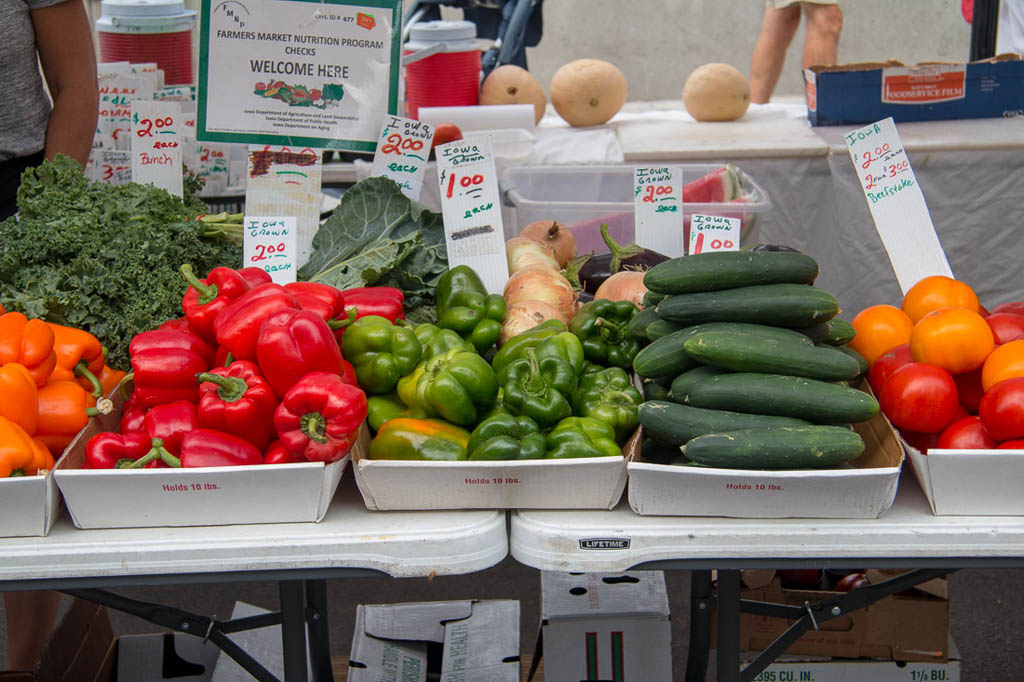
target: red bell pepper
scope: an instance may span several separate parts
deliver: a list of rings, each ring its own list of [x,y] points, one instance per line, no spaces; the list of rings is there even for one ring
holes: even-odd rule
[[[283,285],[285,289],[295,297],[303,310],[310,310],[317,313],[325,320],[330,320],[340,313],[344,313],[346,302],[341,291],[331,285],[315,282],[294,282]]]
[[[120,434],[106,432],[95,435],[86,443],[84,469],[102,469],[125,468],[155,451],[157,447],[162,447],[162,443],[156,442],[144,433],[128,433]],[[157,468],[166,466],[161,459],[152,457],[143,466],[147,468]]]
[[[129,345],[135,390],[133,394],[133,403],[143,408],[183,400],[194,402],[198,401],[198,385],[195,380],[195,375],[208,369],[208,363],[203,354],[209,347],[198,337],[187,333],[167,330],[153,330],[136,335]]]
[[[273,417],[278,401],[271,387],[260,373],[256,364],[246,361],[237,361],[225,368],[213,368],[210,372],[198,374],[197,378],[200,383],[200,397],[198,409],[198,419],[200,427],[218,430],[244,438],[263,451],[273,434]]]
[[[266,379],[278,396],[282,396],[302,377],[312,372],[325,372],[341,376],[343,369],[341,351],[325,320],[310,310],[279,310],[265,319],[260,328],[257,350],[257,359]]]
[[[119,426],[119,432],[123,434],[132,433],[145,433],[145,422],[146,410],[136,405],[129,405],[123,411]]]
[[[367,400],[363,391],[357,387],[346,383],[339,375],[322,372],[314,372],[301,378],[285,395],[274,416],[274,423],[281,441],[290,452],[311,461],[333,462],[342,459],[349,451],[367,414]]]
[[[182,441],[187,434],[199,428],[196,406],[191,402],[184,400],[155,406],[148,411],[144,418],[144,431],[149,438],[162,440],[165,448],[171,453],[176,455],[180,452]]]
[[[235,270],[248,284],[251,289],[264,284],[272,282],[270,274],[263,269],[258,267],[246,267]]]
[[[264,452],[264,464],[274,464],[301,463],[307,461],[302,458],[291,453],[280,440],[275,440],[267,446]]]
[[[191,326],[199,336],[211,343],[215,338],[213,328],[216,317],[233,301],[251,289],[250,285],[242,275],[229,267],[216,267],[211,270],[205,279],[198,279],[189,264],[183,264],[180,268],[181,274],[190,285],[182,300],[182,308],[186,318]]]
[[[159,326],[156,331],[173,331],[187,334],[193,338],[192,342],[184,345],[199,352],[207,361],[207,363],[213,365],[215,353],[214,345],[202,338],[188,322],[185,318],[177,318],[175,319],[166,321]],[[180,344],[185,342],[180,339],[176,339]],[[159,338],[154,335],[152,338]]]
[[[274,312],[285,309],[296,309],[300,307],[294,296],[278,284],[268,283],[259,286],[242,295],[223,310],[214,323],[214,330],[218,343],[232,353],[234,359],[256,361],[256,350],[260,326],[263,321]]]
[[[210,429],[199,429],[187,435],[182,443],[180,466],[185,468],[254,465],[263,463],[263,453],[248,441],[237,436]]]
[[[343,359],[343,370],[341,376],[345,382],[358,387],[358,379],[354,365],[348,361]]]
[[[393,323],[398,319],[405,319],[404,310],[404,294],[400,289],[393,287],[356,287],[342,291],[345,307],[349,309],[355,308],[355,316],[351,321],[370,315],[383,316]],[[340,346],[346,326],[334,330],[335,336]],[[347,310],[345,314],[337,313],[334,317],[338,319],[342,319],[348,316]]]

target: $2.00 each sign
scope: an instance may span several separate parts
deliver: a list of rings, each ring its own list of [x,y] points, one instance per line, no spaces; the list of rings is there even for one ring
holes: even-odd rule
[[[296,281],[296,217],[252,217],[246,216],[244,226],[243,261],[244,267],[261,267],[271,276],[272,281],[278,284],[285,284]]]

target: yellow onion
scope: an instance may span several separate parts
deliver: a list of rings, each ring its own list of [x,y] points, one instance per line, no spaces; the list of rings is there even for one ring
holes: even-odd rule
[[[510,275],[530,267],[542,267],[558,271],[560,267],[552,249],[533,240],[523,237],[517,237],[506,241],[506,253]]]
[[[594,299],[627,300],[641,308],[643,298],[648,290],[643,283],[644,271],[624,270],[612,275],[601,284],[595,293]]]
[[[549,268],[534,266],[516,272],[508,281],[504,290],[504,298],[509,306],[530,301],[539,301],[551,305],[565,318],[572,317],[576,295],[568,280],[557,271]]]
[[[502,330],[499,344],[502,345],[509,339],[532,328],[537,325],[549,320],[555,319],[567,325],[570,319],[549,303],[534,300],[517,303],[508,307],[507,313],[502,324]]]
[[[554,220],[540,220],[530,224],[521,230],[518,236],[528,238],[552,249],[560,268],[564,268],[567,263],[576,255],[576,241],[571,232],[564,226]]]

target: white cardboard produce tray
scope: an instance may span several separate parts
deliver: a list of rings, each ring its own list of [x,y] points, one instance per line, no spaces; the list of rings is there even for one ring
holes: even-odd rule
[[[321,521],[324,516],[349,460],[348,456],[332,464],[312,463],[171,469],[113,470],[83,470],[86,442],[97,433],[117,430],[123,401],[118,390],[114,396],[115,408],[110,414],[94,418],[76,437],[56,465],[54,476],[76,527],[84,529],[222,525]]]
[[[890,508],[895,497],[903,455],[900,440],[883,415],[879,414],[869,421],[854,426],[866,443],[865,453],[843,468],[823,470],[776,471],[742,470],[665,465],[644,462],[637,452],[628,465],[629,477],[628,499],[633,510],[640,515],[692,516],[713,516],[743,518],[877,518]]]
[[[355,479],[367,507],[372,510],[507,509],[613,509],[619,501],[626,484],[627,471],[624,457],[604,457],[550,460],[527,460],[500,462],[430,462],[368,459],[366,455],[367,449],[363,447],[353,452],[352,460]],[[623,449],[628,450],[637,433]]]
[[[0,479],[0,537],[46,536],[60,513],[60,496],[52,471],[44,475]]]
[[[1020,483],[1024,478],[1024,450],[973,450],[929,449],[927,455],[904,442],[913,471],[935,515],[996,516],[1011,516],[1024,515],[1024,497],[1021,493]]]

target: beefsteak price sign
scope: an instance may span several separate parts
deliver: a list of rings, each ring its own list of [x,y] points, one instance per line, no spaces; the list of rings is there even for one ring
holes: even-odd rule
[[[200,39],[200,63],[196,136],[199,141],[253,143],[371,152],[376,149],[380,120],[397,112],[402,0],[202,0]]]

